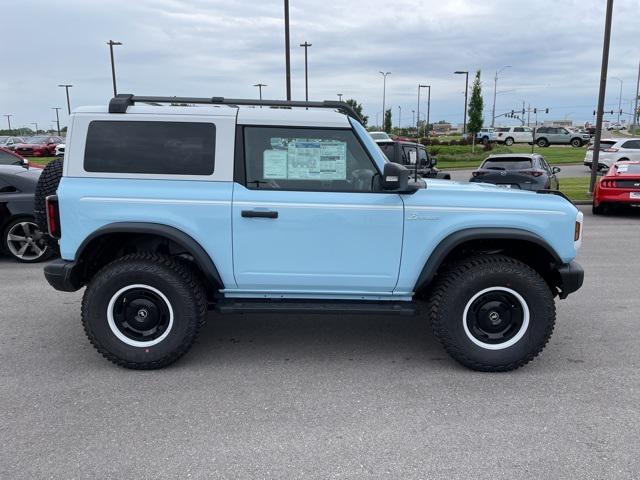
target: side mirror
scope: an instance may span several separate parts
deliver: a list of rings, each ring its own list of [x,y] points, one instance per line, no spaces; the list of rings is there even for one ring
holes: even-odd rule
[[[382,190],[403,193],[409,193],[410,191],[408,184],[410,172],[405,166],[391,162],[385,164],[382,177],[381,186]]]
[[[30,165],[28,160],[26,158],[22,158],[22,162],[21,164],[23,168],[29,169]]]
[[[559,167],[552,167],[552,173],[554,173],[555,174],[560,172],[561,170],[561,168]]]

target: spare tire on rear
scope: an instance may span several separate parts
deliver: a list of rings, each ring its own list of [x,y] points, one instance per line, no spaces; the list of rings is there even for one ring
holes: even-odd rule
[[[55,159],[47,164],[40,175],[35,191],[34,206],[34,214],[37,225],[41,232],[48,232],[45,201],[47,196],[54,195],[56,192],[62,176],[63,164],[63,159]],[[58,242],[47,234],[44,237],[52,252],[58,253],[59,249]]]

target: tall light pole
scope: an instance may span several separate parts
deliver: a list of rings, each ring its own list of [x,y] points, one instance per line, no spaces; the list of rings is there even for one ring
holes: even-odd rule
[[[637,83],[635,99],[635,106],[633,112],[633,124],[634,128],[638,123],[637,120],[639,115],[638,108],[638,98],[640,95],[640,62],[639,60],[638,68],[638,72]]]
[[[116,80],[115,67],[114,58],[113,47],[118,45],[122,45],[122,43],[116,41],[110,40],[106,43],[109,45],[110,51],[111,68],[112,74],[112,78],[113,88],[114,98],[117,94]]]
[[[415,110],[412,110],[412,124],[411,124],[412,126],[416,124],[415,121],[415,112],[416,114]]]
[[[289,15],[289,0],[284,0],[284,15],[285,37],[285,48],[286,90],[286,98],[289,102],[291,99],[291,73],[290,50]]]
[[[619,102],[617,116],[617,123],[620,123],[620,115],[622,98],[623,82],[624,81],[620,78],[616,77],[610,77],[620,82],[619,97]]]
[[[401,106],[398,106],[399,113],[398,118],[398,128],[401,128],[401,119],[402,111]]]
[[[11,136],[12,132],[10,120],[10,117],[14,116],[12,115],[14,114],[7,114],[3,115],[7,118],[8,124],[9,133]]]
[[[61,134],[60,130],[59,115],[59,110],[62,108],[60,107],[52,107],[56,112],[56,116],[57,132],[59,137]]]
[[[32,122],[31,125],[35,125],[35,132],[37,136],[38,133],[38,126],[37,122]]]
[[[430,86],[426,85],[419,84],[418,87],[418,91],[417,112],[417,123],[416,121],[417,134],[418,140],[420,137],[420,130],[419,126],[420,118],[420,97],[421,89],[424,88],[429,88],[429,93],[430,91]]]
[[[468,86],[468,82],[469,72],[467,71],[455,71],[454,74],[464,74],[466,78],[465,83],[465,92],[464,111],[463,130],[463,134],[466,134],[467,114],[467,106]]]
[[[493,97],[492,118],[491,127],[494,127],[495,121],[495,108],[496,104],[497,88],[498,75],[504,70],[507,68],[511,68],[510,64],[506,66],[504,66],[495,73],[494,82],[494,93]]]
[[[311,44],[306,41],[302,44],[299,46],[304,48],[305,66],[305,100],[308,101],[308,47],[312,46],[312,44]]]
[[[342,102],[343,93],[342,95],[342,93],[338,93],[337,95],[339,99],[340,102]]]
[[[593,194],[598,169],[601,138],[601,134],[603,119],[603,114],[605,99],[607,75],[609,55],[613,5],[613,0],[607,0],[603,46],[600,83],[596,121],[596,130],[595,135],[590,179],[589,192]]]
[[[383,86],[382,117],[383,121],[382,124],[382,130],[386,132],[384,123],[385,125],[386,111],[385,112],[386,103],[385,105],[386,99],[386,77],[392,72],[387,72],[379,71],[379,72],[383,77]]]
[[[267,86],[267,84],[259,83],[252,86],[259,88],[259,99],[262,100],[262,88]]]
[[[69,84],[59,84],[58,87],[62,87],[65,88],[66,92],[67,105],[68,109],[68,113],[70,116],[70,105],[69,88],[73,87],[73,85]]]

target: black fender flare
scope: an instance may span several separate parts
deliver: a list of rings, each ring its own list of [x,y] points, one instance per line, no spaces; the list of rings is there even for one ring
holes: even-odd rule
[[[105,235],[117,233],[147,234],[160,236],[172,241],[184,248],[194,259],[196,264],[201,268],[207,281],[220,286],[220,288],[224,288],[224,284],[218,271],[212,259],[200,244],[192,237],[184,232],[174,227],[162,224],[146,222],[116,222],[101,227],[93,232],[81,243],[76,252],[75,258],[76,262],[81,260],[85,251],[91,242]]]
[[[414,292],[418,291],[432,281],[441,265],[449,254],[458,246],[469,241],[480,240],[510,240],[525,241],[533,243],[545,249],[554,260],[557,265],[564,264],[557,253],[543,238],[536,234],[526,230],[509,228],[493,227],[484,227],[480,228],[472,228],[460,230],[453,233],[444,238],[440,242],[434,249],[425,263],[414,287]]]

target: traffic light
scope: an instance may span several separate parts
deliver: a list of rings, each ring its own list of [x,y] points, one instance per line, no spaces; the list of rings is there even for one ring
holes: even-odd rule
[[[523,107],[522,112],[523,117],[525,114],[525,110]]]
[[[621,115],[622,115],[623,112],[621,108],[619,111],[620,116]]]
[[[513,118],[513,117],[515,113],[515,112],[513,109],[511,112],[511,118]]]
[[[550,113],[549,112],[549,108],[546,108],[545,111],[546,114]]]
[[[537,114],[537,108],[534,108],[533,111],[534,114]]]
[[[593,116],[597,115],[596,114],[596,110],[594,108],[593,112]]]

